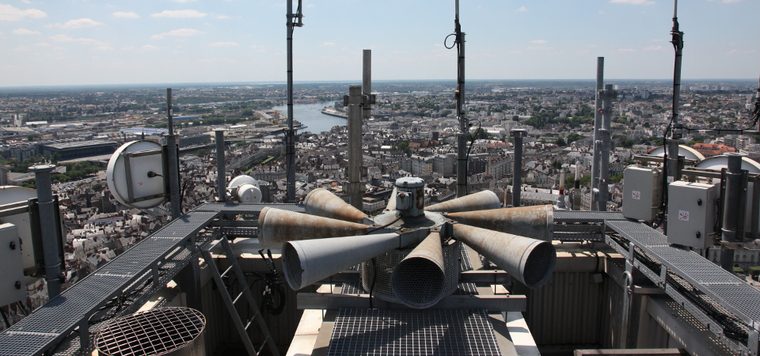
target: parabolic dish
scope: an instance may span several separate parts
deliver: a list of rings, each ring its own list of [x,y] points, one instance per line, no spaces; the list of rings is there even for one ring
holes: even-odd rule
[[[119,147],[111,157],[108,164],[106,175],[108,187],[115,199],[125,206],[136,208],[149,208],[157,206],[165,200],[166,194],[164,182],[164,169],[161,151],[161,146],[157,143],[149,141],[131,141]]]
[[[679,155],[683,156],[684,158],[698,162],[704,160],[705,158],[701,153],[694,149],[688,146],[684,145],[679,145]],[[663,157],[665,152],[664,146],[659,146],[646,154],[649,156]]]

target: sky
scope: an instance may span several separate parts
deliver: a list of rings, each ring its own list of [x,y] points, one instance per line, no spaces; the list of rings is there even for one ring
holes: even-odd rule
[[[286,55],[285,0],[0,0],[0,86],[229,82],[283,82],[286,78]],[[615,79],[672,79],[673,49],[669,42],[674,2],[662,0],[460,0],[461,27],[466,34],[466,79],[594,79],[597,56],[605,56],[605,78]],[[361,79],[362,49],[372,49],[373,80],[456,79],[456,50],[443,47],[444,37],[453,32],[454,0],[303,0],[304,26],[294,30],[294,77],[296,81],[344,81]],[[760,28],[755,19],[760,10],[760,0],[681,0],[678,15],[684,39],[683,79],[751,79],[760,76]]]

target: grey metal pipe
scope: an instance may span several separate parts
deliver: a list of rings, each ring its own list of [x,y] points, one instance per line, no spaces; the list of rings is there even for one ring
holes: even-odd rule
[[[180,194],[178,154],[176,137],[174,133],[172,103],[172,89],[167,87],[167,107],[168,129],[168,135],[166,139],[167,149],[168,167],[169,179],[170,207],[172,218],[173,220],[181,216],[181,198]]]
[[[318,188],[311,191],[304,200],[304,205],[305,209],[308,214],[337,219],[360,223],[366,221],[367,215],[358,209],[347,203],[342,199],[326,189]]]
[[[266,247],[279,247],[287,241],[346,236],[350,236],[360,234],[366,234],[369,229],[369,225],[362,224],[329,218],[294,212],[273,208],[266,207],[262,209],[258,217],[259,227],[259,232],[258,236],[261,246]]]
[[[35,174],[40,222],[40,228],[45,269],[45,278],[47,283],[48,295],[49,299],[52,299],[60,294],[61,288],[61,265],[58,238],[55,229],[55,210],[52,192],[51,181],[51,171],[56,167],[53,165],[37,165],[30,168]]]
[[[461,32],[461,25],[459,21],[459,1],[455,1],[455,39],[457,50],[457,69],[456,110],[460,131],[457,137],[457,150],[458,154],[457,167],[457,197],[462,197],[468,194],[467,179],[468,168],[467,145],[467,137],[469,134],[469,123],[464,110],[465,94],[465,33]]]
[[[216,150],[217,172],[217,198],[219,202],[226,202],[226,181],[225,154],[224,129],[215,129]]]
[[[610,132],[603,127],[603,128],[599,130],[598,135],[600,139],[599,149],[599,153],[600,160],[599,160],[598,189],[597,202],[599,211],[606,211],[606,204],[609,199],[608,184],[610,144]]]
[[[402,303],[413,308],[421,309],[431,307],[442,299],[446,279],[445,268],[441,238],[439,232],[432,232],[417,246],[394,268],[391,279],[394,293]]]
[[[602,103],[601,92],[603,89],[604,65],[604,57],[597,57],[597,71],[596,80],[595,101],[594,123],[593,142],[597,142],[598,138],[597,134],[602,125],[602,116],[600,112],[602,108]],[[598,186],[599,158],[595,149],[592,161],[591,180],[591,189],[597,188]],[[595,205],[593,200],[591,206]]]
[[[471,194],[462,197],[432,205],[424,208],[426,211],[437,212],[453,212],[468,211],[499,208],[501,204],[497,195],[488,189],[483,191]]]
[[[529,237],[546,241],[551,241],[554,222],[553,217],[553,209],[551,205],[538,205],[534,206],[516,207],[473,211],[465,211],[449,213],[445,216],[457,222],[482,228],[518,235]]]
[[[513,138],[514,136],[514,159],[513,176],[512,199],[512,206],[516,207],[520,206],[521,178],[523,148],[523,138],[527,132],[525,129],[512,129],[510,133]]]
[[[361,86],[350,86],[348,98],[348,132],[349,136],[348,149],[348,165],[349,195],[351,205],[360,210],[363,208],[362,195],[363,195],[361,181],[361,170],[363,158],[362,149],[362,117],[364,113],[362,108],[364,103]]]
[[[721,235],[722,242],[735,242],[743,240],[743,219],[745,212],[745,207],[742,203],[742,196],[745,194],[743,181],[746,175],[741,168],[742,160],[742,156],[738,154],[727,154],[728,160],[728,165],[725,175],[725,195],[723,207]],[[721,266],[728,271],[732,271],[733,267],[733,249],[724,245],[721,250]]]

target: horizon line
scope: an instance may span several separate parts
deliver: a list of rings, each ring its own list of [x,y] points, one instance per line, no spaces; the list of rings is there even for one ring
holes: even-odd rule
[[[23,89],[64,88],[87,88],[110,87],[153,87],[160,86],[170,88],[174,86],[209,85],[222,85],[226,86],[243,85],[285,85],[287,81],[230,81],[226,82],[222,81],[203,81],[199,82],[179,82],[125,83],[93,83],[71,84],[33,84],[11,85],[0,85],[0,90]],[[469,79],[468,82],[524,82],[528,81],[541,82],[555,81],[558,82],[594,82],[595,78],[574,78],[552,79],[479,79]],[[409,82],[456,82],[456,79],[372,79],[376,83]],[[294,81],[294,84],[322,84],[361,83],[361,79],[346,79],[344,80],[310,80]],[[605,78],[605,82],[612,81],[621,81],[632,82],[637,81],[672,82],[672,78]],[[690,79],[682,79],[682,82],[697,81],[757,81],[757,78],[694,78]]]

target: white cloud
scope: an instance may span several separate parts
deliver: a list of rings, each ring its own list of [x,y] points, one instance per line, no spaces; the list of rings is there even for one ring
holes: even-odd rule
[[[195,29],[189,28],[180,28],[161,33],[151,36],[151,39],[158,40],[169,38],[185,38],[194,36],[203,32]]]
[[[198,1],[196,0],[172,0],[173,2],[178,3],[190,3]]]
[[[535,45],[545,45],[549,42],[548,41],[541,39],[535,39],[537,40],[532,40],[528,43]]]
[[[158,50],[159,48],[160,47],[153,45],[147,44],[140,47],[142,48],[140,49],[148,51],[149,50]]]
[[[13,34],[18,35],[23,35],[21,36],[28,35],[36,35],[40,34],[40,32],[32,30],[25,28],[17,28],[12,31]]]
[[[212,47],[223,48],[237,47],[240,45],[236,42],[232,41],[223,41],[219,42],[213,42],[208,45]]]
[[[618,48],[617,51],[623,53],[631,53],[636,52],[636,50],[632,48]]]
[[[725,4],[732,4],[741,2],[743,0],[720,0],[720,3]]]
[[[231,16],[225,15],[217,15],[216,14],[215,19],[220,20],[227,20],[232,18]]]
[[[84,28],[95,27],[103,25],[103,23],[97,21],[89,18],[81,18],[77,19],[70,20],[62,24],[55,24],[50,27],[65,29],[75,29]]]
[[[322,47],[333,47],[337,44],[334,42],[330,41],[326,41],[321,44]],[[436,44],[436,48],[438,48],[439,44]]]
[[[523,5],[521,6],[514,11],[518,12],[527,12],[528,10],[527,6]]]
[[[649,45],[651,46],[647,46],[642,49],[643,51],[652,52],[660,51],[664,50],[664,46],[660,45]]]
[[[186,9],[184,10],[166,10],[156,13],[151,14],[152,17],[159,18],[204,18],[207,14],[196,10],[190,9]]]
[[[17,8],[11,5],[4,4],[0,4],[0,21],[18,21],[26,19],[37,19],[44,18],[48,15],[44,11],[37,9],[23,9]]]
[[[608,2],[615,4],[638,5],[649,5],[654,4],[654,0],[611,0]]]
[[[131,11],[117,11],[112,13],[112,16],[117,18],[128,19],[137,19],[141,17],[136,13]]]
[[[68,43],[72,43],[90,46],[93,46],[97,48],[110,48],[110,46],[105,42],[91,38],[79,37],[74,37],[64,34],[58,34],[50,37],[50,39],[57,42]]]

